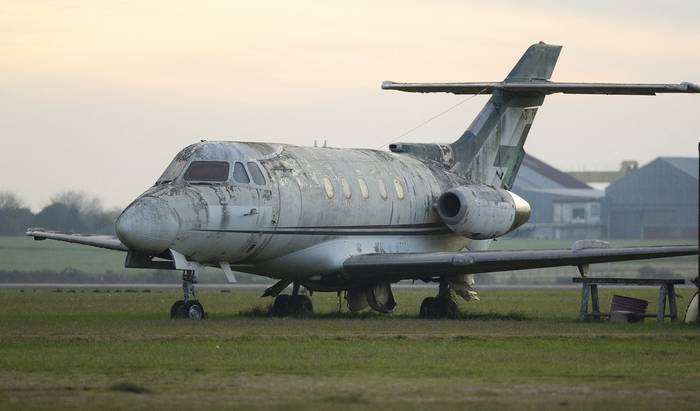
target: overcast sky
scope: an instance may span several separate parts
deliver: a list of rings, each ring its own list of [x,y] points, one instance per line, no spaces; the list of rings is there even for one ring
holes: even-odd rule
[[[99,195],[107,207],[124,206],[153,183],[179,149],[200,139],[278,142],[305,145],[326,139],[331,146],[377,148],[466,97],[446,94],[427,95],[380,91],[381,81],[498,81],[504,77],[530,43],[541,41],[564,46],[552,79],[558,81],[643,82],[700,82],[700,1],[645,2],[631,1],[483,1],[309,2],[161,1],[0,1],[0,190],[12,190],[34,209],[42,207],[57,190],[80,190]],[[633,159],[645,163],[658,156],[695,156],[700,134],[700,95],[665,95],[654,97],[556,95],[548,97],[538,114],[525,147],[527,152],[564,170],[616,169],[622,160]],[[400,141],[451,142],[463,132],[488,97],[480,95],[404,137]]]

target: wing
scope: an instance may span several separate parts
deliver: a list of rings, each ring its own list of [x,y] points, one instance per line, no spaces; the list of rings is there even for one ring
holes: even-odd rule
[[[527,95],[545,95],[557,93],[574,94],[604,94],[627,95],[654,95],[658,93],[700,93],[700,86],[692,83],[685,82],[678,84],[645,84],[623,83],[583,83],[541,82],[490,82],[468,83],[397,83],[385,80],[382,84],[382,89],[408,92],[429,93],[443,92],[457,94],[492,94],[496,89],[516,94]]]
[[[564,266],[580,266],[588,264],[693,255],[698,255],[698,246],[684,246],[635,247],[627,248],[589,248],[581,249],[502,251],[412,253],[367,254],[350,257],[344,262],[343,271],[350,278],[360,279],[365,278],[380,278],[392,281],[465,274],[470,274]]]
[[[101,248],[127,252],[130,250],[114,236],[96,235],[70,234],[55,232],[44,231],[36,229],[29,229],[26,233],[27,236],[31,236],[36,240],[42,240],[49,239],[86,245]]]

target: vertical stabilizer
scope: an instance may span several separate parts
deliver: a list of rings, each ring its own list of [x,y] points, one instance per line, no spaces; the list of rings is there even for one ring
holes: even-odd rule
[[[507,188],[511,188],[524,154],[523,147],[538,108],[544,102],[544,95],[507,92],[501,89],[492,91],[492,96],[464,134],[451,145],[455,161],[453,171],[467,178],[471,183],[484,184]],[[530,46],[503,82],[534,83],[547,81],[551,76],[562,47],[541,43]]]

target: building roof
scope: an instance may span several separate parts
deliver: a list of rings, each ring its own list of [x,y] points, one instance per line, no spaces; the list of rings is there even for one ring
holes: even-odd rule
[[[659,157],[659,161],[664,161],[673,166],[679,169],[694,178],[698,180],[698,158],[692,157]]]
[[[532,190],[537,189],[591,189],[592,187],[576,179],[568,174],[558,170],[553,167],[530,155],[525,154],[518,174],[514,183],[514,187],[518,189]]]

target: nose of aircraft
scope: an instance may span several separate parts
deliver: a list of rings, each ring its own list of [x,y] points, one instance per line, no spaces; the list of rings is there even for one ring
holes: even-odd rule
[[[130,249],[149,254],[158,254],[168,249],[177,236],[179,228],[179,222],[174,210],[165,200],[154,197],[141,197],[125,209],[116,221],[116,232],[119,239]]]

